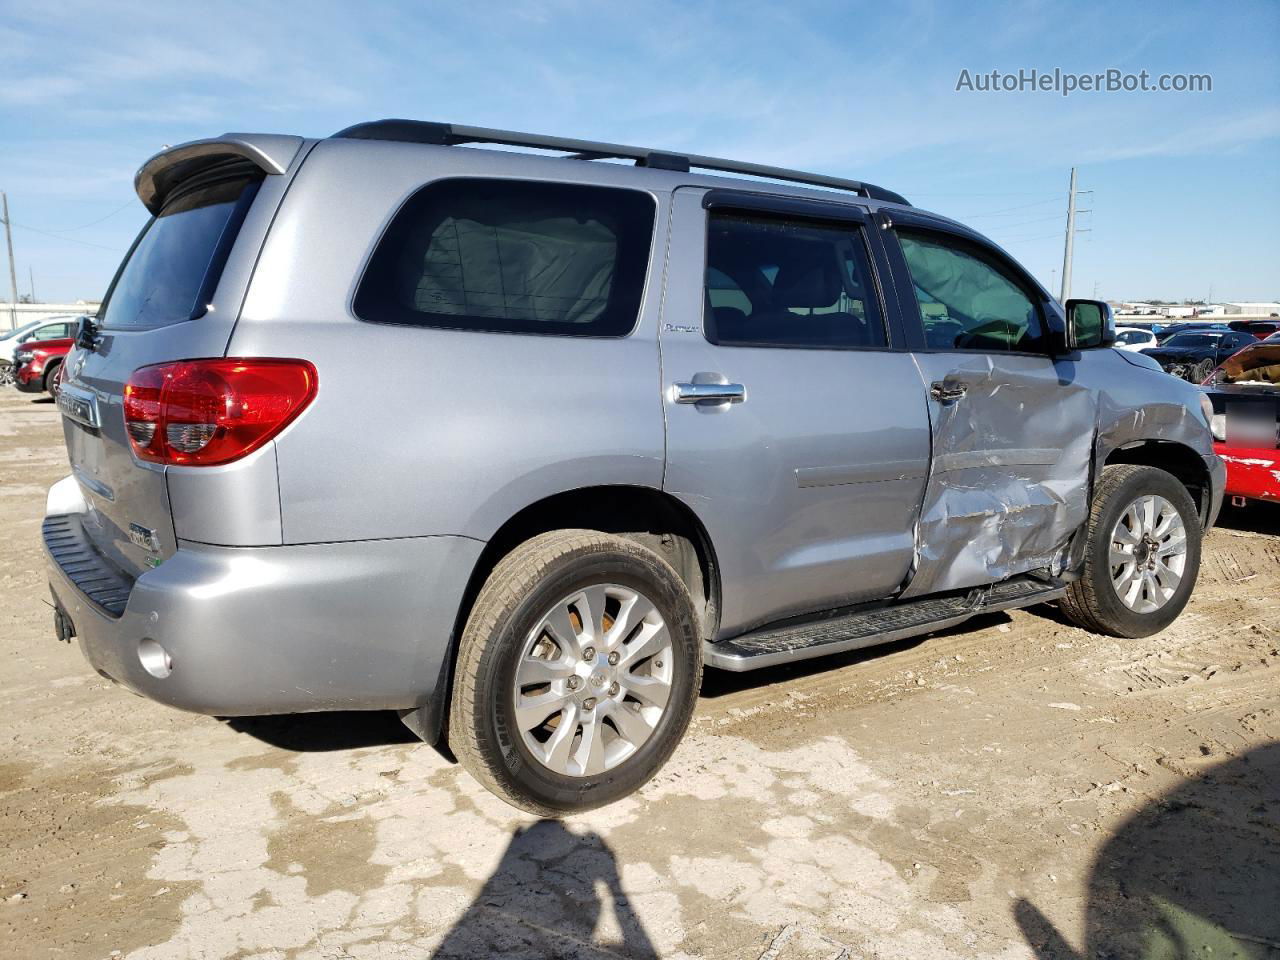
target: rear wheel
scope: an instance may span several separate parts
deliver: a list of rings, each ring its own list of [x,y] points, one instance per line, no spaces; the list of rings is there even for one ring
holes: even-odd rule
[[[461,640],[450,717],[449,744],[462,764],[491,791],[519,808],[546,817],[594,808],[632,793],[653,776],[670,755],[686,730],[696,698],[701,674],[701,643],[692,599],[676,571],[656,553],[626,538],[588,531],[559,531],[538,536],[517,548],[497,565],[476,599]]]
[[[1194,502],[1181,482],[1163,470],[1141,465],[1116,465],[1105,467],[1095,495],[1089,525],[1084,567],[1080,578],[1071,584],[1061,606],[1070,618],[1088,630],[1123,637],[1142,637],[1158,632],[1175,620],[1188,601],[1198,575],[1202,532]]]
[[[1192,367],[1189,379],[1194,383],[1199,384],[1204,382],[1214,370],[1215,365],[1212,359],[1206,358],[1198,362]]]

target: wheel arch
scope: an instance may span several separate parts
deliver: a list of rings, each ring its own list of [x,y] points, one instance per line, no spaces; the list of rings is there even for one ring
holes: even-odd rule
[[[449,648],[434,690],[425,706],[400,713],[403,721],[425,742],[441,745],[447,742],[445,726],[459,639],[479,591],[498,562],[520,544],[537,535],[559,529],[585,529],[618,535],[641,542],[668,560],[688,586],[700,618],[703,639],[713,636],[718,626],[720,603],[720,576],[714,548],[705,527],[689,507],[671,495],[651,487],[628,485],[600,485],[563,491],[528,504],[506,520],[488,540],[470,575],[450,636]]]
[[[1153,439],[1133,442],[1111,450],[1101,465],[1132,464],[1150,466],[1163,470],[1178,479],[1186,488],[1198,510],[1202,526],[1207,528],[1212,505],[1212,480],[1203,456],[1190,447],[1177,441]]]

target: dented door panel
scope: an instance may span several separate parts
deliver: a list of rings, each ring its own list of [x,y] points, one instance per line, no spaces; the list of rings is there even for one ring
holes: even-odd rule
[[[1013,354],[920,353],[915,354],[924,382],[954,385],[955,399],[929,397],[933,454],[925,498],[915,534],[916,550],[914,573],[902,595],[907,597],[986,584],[1035,569],[1061,567],[1073,534],[1087,519],[1097,395],[1076,378],[1078,361]]]

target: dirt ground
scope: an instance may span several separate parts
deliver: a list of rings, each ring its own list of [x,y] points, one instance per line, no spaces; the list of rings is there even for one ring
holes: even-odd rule
[[[1146,640],[1116,641],[1070,627],[1050,608],[989,616],[950,633],[799,667],[737,676],[709,672],[692,730],[667,767],[635,798],[566,822],[534,821],[505,806],[386,714],[337,714],[226,721],[180,713],[136,697],[93,674],[75,647],[55,642],[38,542],[45,488],[67,472],[54,407],[4,388],[0,397],[0,681],[6,722],[0,737],[0,952],[4,957],[149,958],[699,957],[786,960],[886,958],[1280,958],[1280,516],[1275,510],[1230,511],[1207,541],[1200,583],[1190,607],[1170,630]]]

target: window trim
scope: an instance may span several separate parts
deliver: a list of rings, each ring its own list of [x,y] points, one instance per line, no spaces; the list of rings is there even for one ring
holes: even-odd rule
[[[654,263],[657,254],[663,209],[658,197],[652,190],[604,183],[511,176],[493,176],[463,174],[439,177],[416,183],[407,190],[401,200],[382,222],[368,248],[347,300],[347,313],[357,321],[375,326],[466,334],[531,337],[552,337],[557,339],[610,341],[627,339],[635,335],[645,314],[646,304],[653,281]],[[481,182],[554,187],[575,187],[642,195],[649,199],[653,212],[640,286],[640,294],[632,324],[625,332],[606,334],[493,329],[484,327],[448,326],[430,323],[406,323],[363,316],[357,309],[357,301],[376,257],[392,227],[411,202],[427,189],[459,181],[469,183]]]
[[[1024,356],[1053,358],[1053,331],[1045,293],[1011,258],[977,235],[950,229],[946,225],[919,217],[898,217],[891,230],[894,250],[891,255],[899,258],[906,279],[909,283],[909,305],[901,305],[904,322],[914,323],[914,333],[919,345],[911,348],[913,352],[925,354],[957,353],[966,354]],[[986,264],[1020,290],[1038,311],[1043,342],[1040,350],[1000,350],[954,347],[932,347],[927,344],[923,316],[915,290],[915,283],[899,238],[899,231],[935,236]]]
[[[794,198],[712,190],[703,198],[703,205],[706,212],[703,233],[703,264],[700,276],[702,310],[701,329],[704,340],[713,347],[735,349],[819,350],[837,352],[891,352],[894,348],[887,300],[879,275],[876,253],[868,236],[868,221],[865,211],[850,207],[851,215],[844,215],[835,204],[815,203]],[[873,303],[878,310],[883,342],[875,345],[832,345],[750,342],[722,343],[709,337],[707,322],[707,276],[712,218],[723,214],[743,216],[780,223],[800,223],[852,230],[861,242],[874,295]],[[759,205],[750,201],[759,198]]]

